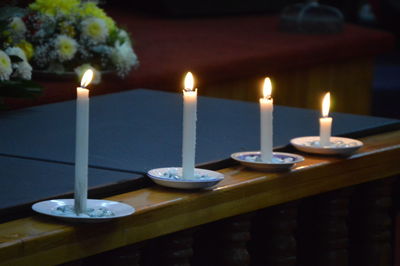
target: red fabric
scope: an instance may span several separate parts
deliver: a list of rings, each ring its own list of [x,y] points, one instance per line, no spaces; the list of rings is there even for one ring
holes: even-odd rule
[[[134,47],[141,63],[138,69],[131,72],[126,79],[119,81],[106,79],[100,86],[93,87],[93,93],[98,94],[136,88],[145,88],[161,90],[178,91],[182,90],[182,81],[184,73],[189,70],[193,71],[198,80],[199,89],[204,85],[237,78],[244,78],[252,76],[262,76],[272,72],[307,67],[328,62],[341,61],[353,58],[373,56],[391,49],[394,45],[394,37],[388,33],[347,24],[343,33],[331,35],[309,35],[284,33],[277,30],[279,20],[275,17],[259,16],[182,19],[160,18],[137,16],[120,10],[109,12],[121,26],[125,27],[131,33],[134,40]],[[74,97],[74,88],[78,84],[62,81],[64,82],[46,82],[47,92],[35,104],[71,99]]]

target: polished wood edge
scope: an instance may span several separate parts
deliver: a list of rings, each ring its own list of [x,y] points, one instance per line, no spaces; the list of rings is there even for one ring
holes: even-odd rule
[[[156,186],[142,189],[114,196],[106,199],[124,202],[135,207],[137,211],[134,215],[113,222],[94,225],[74,225],[37,215],[0,224],[0,265],[25,265],[34,261],[41,265],[57,264],[85,257],[102,252],[210,222],[329,191],[395,175],[400,173],[400,165],[398,161],[400,154],[400,131],[394,131],[360,139],[366,144],[357,153],[348,158],[326,157],[303,154],[307,159],[289,172],[281,173],[267,173],[255,171],[238,165],[220,170],[225,176],[225,180],[213,189],[194,192],[180,191]]]

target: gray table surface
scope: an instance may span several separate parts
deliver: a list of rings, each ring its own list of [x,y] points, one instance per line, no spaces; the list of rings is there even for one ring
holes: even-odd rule
[[[153,168],[175,166],[181,165],[182,119],[182,94],[140,89],[118,93],[92,97],[90,103],[90,133],[89,162],[91,166],[107,169],[144,172]],[[67,101],[0,114],[0,154],[6,155],[68,163],[74,163],[75,135],[75,101]],[[242,151],[259,150],[259,107],[257,103],[203,97],[199,97],[198,110],[196,164],[229,158],[231,153]],[[318,135],[318,123],[319,111],[279,106],[274,107],[274,147],[287,145],[292,137]],[[333,113],[333,135],[341,135],[400,124],[398,120],[366,116]]]
[[[1,181],[0,190],[0,210],[14,207],[34,202],[39,200],[73,192],[74,186],[74,165],[45,162],[41,161],[15,158],[11,157],[0,156]],[[141,175],[123,172],[98,169],[89,168],[89,187],[93,188],[98,187],[102,187],[134,179],[140,178]]]
[[[141,172],[160,167],[181,166],[182,116],[182,94],[139,89],[114,94],[92,97],[90,103],[90,154],[89,187],[94,187],[114,185],[142,178]],[[75,136],[75,100],[0,113],[0,210],[67,193],[73,191]],[[204,163],[226,159],[233,152],[259,150],[259,107],[257,103],[199,97],[198,109],[196,163]],[[288,145],[290,138],[318,134],[318,111],[279,106],[275,106],[274,115],[274,147]],[[345,114],[333,113],[333,134],[339,135],[376,130],[383,130],[400,125],[399,120]]]

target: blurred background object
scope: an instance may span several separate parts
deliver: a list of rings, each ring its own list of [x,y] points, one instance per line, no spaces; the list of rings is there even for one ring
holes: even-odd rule
[[[281,13],[280,18],[280,30],[288,32],[306,33],[315,34],[328,34],[341,32],[343,29],[344,17],[341,11],[337,8],[322,4],[315,0],[302,3],[298,3],[285,7]]]

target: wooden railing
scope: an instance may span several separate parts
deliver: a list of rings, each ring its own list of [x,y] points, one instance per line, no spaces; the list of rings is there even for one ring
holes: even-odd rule
[[[400,172],[400,130],[362,138],[365,145],[355,154],[348,158],[327,157],[311,155],[304,155],[307,159],[289,172],[279,173],[258,172],[238,165],[219,170],[225,175],[225,180],[212,189],[191,192],[168,189],[156,185],[114,196],[108,199],[124,202],[136,207],[136,214],[113,222],[98,224],[70,224],[37,215],[0,224],[0,265],[53,265],[65,263],[69,265],[280,265],[303,265],[307,266],[344,265],[382,266],[392,264],[392,203],[397,176]]]

